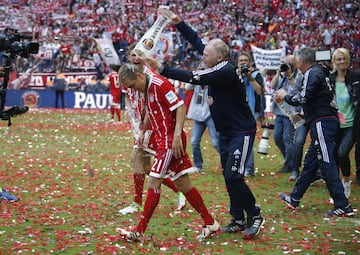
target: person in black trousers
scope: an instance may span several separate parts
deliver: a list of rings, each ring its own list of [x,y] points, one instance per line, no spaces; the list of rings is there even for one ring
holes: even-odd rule
[[[305,156],[303,170],[292,191],[289,195],[284,193],[279,193],[280,198],[289,208],[294,209],[298,207],[301,199],[304,195],[317,172],[319,167],[330,194],[334,201],[334,208],[325,213],[328,216],[334,216],[349,217],[354,215],[352,207],[344,193],[344,188],[339,177],[339,169],[337,165],[335,157],[336,145],[336,137],[340,127],[337,108],[335,103],[334,92],[330,84],[328,71],[316,63],[315,50],[311,48],[305,47],[296,52],[296,65],[303,75],[302,89],[300,93],[293,95],[289,94],[283,89],[278,90],[275,94],[275,100],[283,100],[292,105],[302,105],[304,113],[305,122],[306,126],[310,133],[311,141],[310,145]]]
[[[65,104],[64,95],[66,88],[66,83],[65,76],[59,69],[56,74],[56,76],[54,80],[53,85],[55,93],[55,108],[58,108],[58,100],[60,96],[62,108],[65,108]]]
[[[230,62],[230,55],[229,48],[223,40],[219,39],[212,39],[205,45],[194,30],[172,12],[167,10],[158,10],[161,11],[168,11],[167,15],[172,15],[172,21],[176,26],[180,33],[202,54],[202,58],[206,69],[197,71],[182,70],[164,65],[158,69],[163,76],[173,79],[189,83],[205,86],[209,86],[209,94],[207,100],[216,129],[219,133],[219,145],[222,170],[230,200],[230,213],[232,217],[232,222],[220,230],[229,233],[243,232],[242,234],[244,239],[250,239],[259,233],[265,219],[261,216],[261,210],[256,204],[255,197],[244,179],[245,167],[252,149],[256,132],[256,122],[246,100],[246,92],[244,84],[240,79],[237,73],[237,67]]]

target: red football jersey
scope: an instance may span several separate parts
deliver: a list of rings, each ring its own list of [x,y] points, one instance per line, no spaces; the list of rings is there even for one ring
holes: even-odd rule
[[[173,138],[173,134],[175,130],[176,120],[176,109],[185,103],[183,101],[180,97],[175,91],[174,87],[168,80],[157,74],[153,73],[149,76],[149,82],[147,94],[146,105],[146,109],[149,115],[151,126],[155,136],[157,148],[166,149],[171,149],[172,142]]]
[[[116,103],[120,103],[121,91],[120,85],[118,77],[118,73],[114,71],[112,71],[109,75],[108,79],[109,81],[110,93],[112,97],[113,102]]]
[[[67,44],[63,45],[62,46],[61,44],[60,49],[63,54],[70,54],[71,52],[71,45]]]

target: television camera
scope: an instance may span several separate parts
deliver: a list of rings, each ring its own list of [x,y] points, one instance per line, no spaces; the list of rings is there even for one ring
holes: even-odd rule
[[[0,31],[0,51],[4,58],[4,63],[1,63],[2,67],[0,69],[0,77],[3,77],[3,83],[0,82],[0,120],[8,120],[8,126],[12,125],[11,124],[11,118],[24,113],[28,111],[28,106],[14,106],[9,109],[5,110],[5,106],[7,89],[11,65],[11,60],[15,59],[16,56],[19,56],[23,58],[28,58],[32,54],[37,54],[39,49],[39,44],[35,42],[31,42],[33,37],[27,34],[19,33],[17,29],[10,28],[6,28],[2,31]]]
[[[13,56],[19,55],[20,57],[27,58],[32,54],[37,54],[39,49],[39,44],[35,42],[28,41],[28,40],[32,40],[33,37],[29,35],[21,33],[18,32],[17,29],[10,28],[6,28],[1,32],[0,33],[0,51],[10,54],[10,56],[15,57]]]

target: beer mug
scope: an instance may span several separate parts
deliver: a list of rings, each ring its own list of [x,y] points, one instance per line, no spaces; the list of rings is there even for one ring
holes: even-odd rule
[[[304,118],[301,117],[299,113],[295,112],[292,108],[290,108],[289,104],[285,103],[284,102],[284,101],[279,98],[276,98],[274,99],[279,108],[288,116],[295,129],[304,124],[305,122]]]
[[[163,11],[159,11],[158,16],[155,22],[154,23],[145,34],[144,34],[136,45],[134,49],[135,52],[140,56],[144,55],[145,57],[154,58],[161,62],[165,56],[159,52],[158,53],[156,47],[160,39],[161,34],[163,30],[171,21],[172,17],[171,17],[169,12]],[[166,10],[166,7],[163,6],[158,9],[162,9],[161,8]]]

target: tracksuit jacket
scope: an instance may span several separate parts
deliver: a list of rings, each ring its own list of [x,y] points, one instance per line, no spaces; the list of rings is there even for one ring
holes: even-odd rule
[[[246,92],[244,84],[241,82],[236,72],[236,66],[228,61],[222,61],[213,67],[204,70],[196,71],[191,71],[174,68],[165,65],[160,74],[172,79],[199,85],[209,85],[209,93],[213,98],[213,102],[210,106],[211,115],[214,120],[217,131],[222,135],[235,135],[238,133],[252,133],[256,131],[256,123],[246,100]],[[198,37],[197,33],[182,21],[182,22],[177,25],[177,28],[186,39],[202,54],[205,46],[200,37]]]
[[[308,126],[311,122],[319,118],[324,117],[332,117],[337,118],[337,108],[336,106],[334,92],[330,84],[327,72],[321,66],[317,64],[313,64],[305,73],[303,77],[303,85],[301,90],[299,94],[293,95],[285,95],[284,100],[288,103],[296,106],[301,104],[303,108],[305,121]]]

